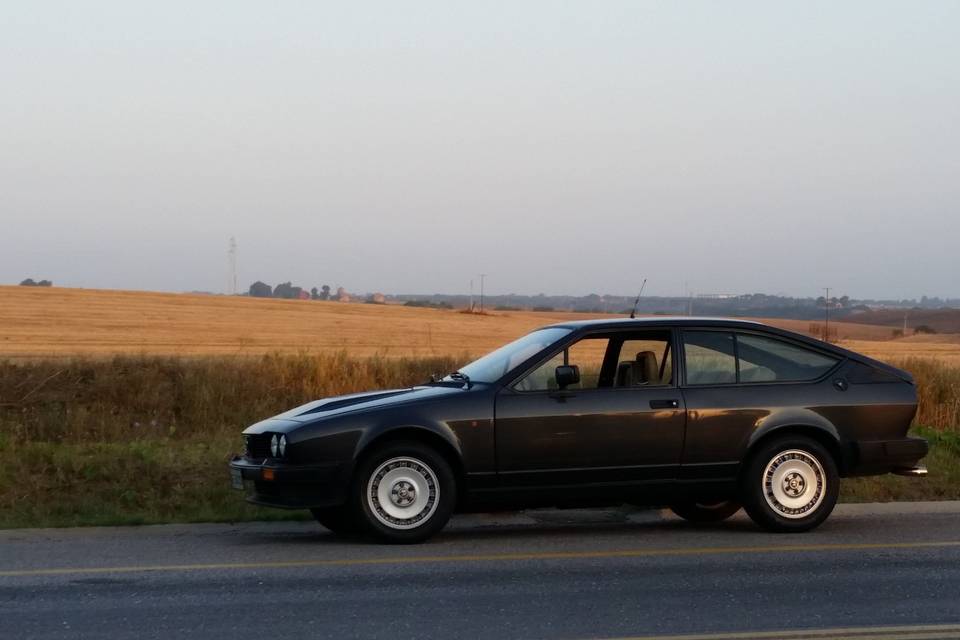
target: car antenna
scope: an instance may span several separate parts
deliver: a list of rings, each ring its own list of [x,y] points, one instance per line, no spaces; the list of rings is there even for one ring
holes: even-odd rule
[[[637,305],[638,307],[639,300],[645,287],[647,279],[645,278],[642,283],[641,288],[635,300],[630,316],[631,319],[635,319],[636,315]]]

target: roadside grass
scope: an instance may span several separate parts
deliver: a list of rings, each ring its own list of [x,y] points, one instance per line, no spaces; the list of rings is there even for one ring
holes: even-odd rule
[[[179,522],[236,522],[256,520],[309,520],[308,512],[260,508],[245,503],[241,493],[231,489],[225,463],[237,448],[237,438],[220,436],[209,440],[200,438],[101,443],[72,443],[24,442],[13,456],[5,443],[0,454],[5,462],[0,468],[0,528],[131,525]],[[849,502],[960,500],[960,436],[917,427],[913,433],[931,440],[931,453],[925,460],[931,474],[924,479],[887,476],[844,479],[841,500]]]
[[[960,435],[960,367],[949,365],[932,359],[920,358],[909,358],[892,362],[896,366],[910,372],[914,376],[918,391],[919,407],[914,424],[924,425],[938,431],[949,431]]]
[[[910,433],[927,439],[930,444],[930,452],[922,462],[928,469],[929,475],[923,478],[904,477],[891,474],[859,478],[847,478],[842,480],[840,500],[846,502],[880,502],[905,501],[960,500],[960,433],[936,430],[926,427],[915,427]]]
[[[357,359],[341,353],[320,355],[278,355],[249,358],[214,358],[122,357],[106,360],[0,362],[0,528],[235,521],[310,518],[305,512],[264,509],[248,505],[230,486],[226,465],[230,455],[243,447],[239,432],[246,425],[315,398],[370,389],[408,386],[455,368],[465,358],[393,359],[376,357]],[[960,370],[922,360],[899,363],[916,375],[921,402],[915,433],[931,441],[931,453],[925,460],[931,475],[923,479],[886,476],[845,480],[841,500],[850,501],[929,500],[960,499]]]
[[[143,441],[86,444],[38,442],[22,443],[14,457],[5,447],[0,453],[7,462],[0,470],[0,528],[131,525],[177,522],[230,522],[254,520],[309,519],[307,512],[260,508],[245,503],[241,493],[231,489],[226,464],[230,452],[237,449],[237,439],[220,436],[209,441],[193,438],[187,441],[166,439]]]
[[[426,381],[431,374],[453,372],[459,359],[447,356],[426,358],[349,358],[345,352],[315,355],[271,355],[255,357],[205,357],[121,356],[103,360],[84,358],[66,361],[44,360],[28,362],[0,361],[0,434],[10,441],[67,443],[118,442],[163,438],[182,439],[198,436],[206,440],[222,434],[237,437],[248,424],[319,398],[374,389],[405,387]]]
[[[372,389],[405,387],[425,381],[432,374],[455,370],[455,359],[447,357],[412,359],[375,357],[356,359],[341,353],[313,355],[272,355],[253,358],[179,358],[150,356],[60,361],[0,362],[0,528],[295,519],[310,517],[304,512],[258,508],[245,503],[240,493],[231,489],[226,464],[232,454],[242,450],[241,430],[249,424],[317,398]]]

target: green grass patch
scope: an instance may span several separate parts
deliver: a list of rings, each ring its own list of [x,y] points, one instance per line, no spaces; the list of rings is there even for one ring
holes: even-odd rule
[[[230,522],[251,520],[306,519],[309,513],[259,508],[245,503],[241,493],[231,489],[226,465],[229,452],[235,448],[239,438],[219,438],[209,442],[194,440],[160,440],[119,443],[59,444],[44,442],[27,442],[19,445],[15,456],[5,455],[5,462],[0,473],[0,528],[151,524],[174,522]]]
[[[181,522],[234,522],[256,520],[309,520],[308,512],[258,508],[244,502],[242,494],[231,488],[226,463],[240,441],[238,437],[219,437],[210,441],[165,439],[119,443],[63,444],[44,442],[19,443],[15,456],[2,451],[6,463],[0,467],[0,528],[129,525]],[[931,472],[927,478],[906,478],[891,475],[843,480],[842,501],[851,502],[960,499],[960,435],[919,428],[914,433],[931,440],[931,454],[924,460]]]

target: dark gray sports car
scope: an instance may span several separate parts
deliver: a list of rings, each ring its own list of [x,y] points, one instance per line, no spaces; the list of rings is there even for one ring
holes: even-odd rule
[[[337,533],[364,532],[389,542],[419,542],[439,531],[454,511],[542,506],[577,506],[628,503],[666,506],[693,522],[720,521],[743,507],[757,524],[771,531],[806,531],[824,522],[836,503],[841,477],[889,473],[923,475],[927,441],[906,436],[918,404],[914,383],[909,373],[830,344],[754,322],[686,317],[572,322],[541,328],[446,376],[412,388],[358,394],[315,401],[245,429],[246,451],[230,463],[234,486],[245,491],[250,502],[283,508],[310,509],[320,523]]]

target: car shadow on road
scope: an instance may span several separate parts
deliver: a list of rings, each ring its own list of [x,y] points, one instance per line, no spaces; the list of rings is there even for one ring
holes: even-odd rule
[[[541,514],[524,512],[530,522],[521,524],[504,522],[504,514],[475,514],[468,525],[455,522],[430,540],[417,546],[425,548],[451,545],[460,546],[480,542],[502,542],[507,547],[511,541],[543,539],[547,543],[552,537],[568,542],[573,538],[582,537],[589,541],[603,536],[606,544],[635,544],[645,536],[655,535],[660,541],[673,534],[696,538],[703,534],[715,539],[718,533],[767,535],[747,518],[737,517],[724,522],[707,524],[693,524],[677,518],[652,516],[639,518],[629,513],[616,519],[605,513],[592,514],[580,512],[567,515],[560,509]],[[333,547],[369,546],[376,542],[362,536],[339,536],[328,531],[318,524],[299,523],[294,527],[284,527],[277,530],[242,531],[234,538],[234,544],[255,546],[262,544],[298,546],[303,545]],[[485,516],[490,520],[490,525],[483,522]]]

